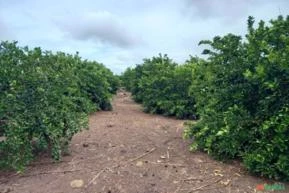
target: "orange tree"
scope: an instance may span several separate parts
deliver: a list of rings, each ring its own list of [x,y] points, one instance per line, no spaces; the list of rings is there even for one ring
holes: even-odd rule
[[[183,65],[178,65],[165,55],[159,55],[158,57],[154,57],[150,59],[144,59],[144,63],[133,68],[129,68],[122,74],[122,81],[124,85],[132,94],[134,99],[138,102],[142,103],[146,112],[162,114],[169,116],[175,116],[179,118],[187,118],[196,119],[196,111],[194,107],[195,103],[194,98],[189,93],[189,89],[192,82],[192,64],[188,63]],[[191,61],[199,62],[199,58],[192,58]]]
[[[72,136],[82,129],[87,128],[88,113],[102,109],[110,109],[110,100],[112,95],[115,91],[111,87],[111,80],[115,80],[113,74],[102,65],[95,62],[84,61],[77,55],[70,55],[60,52],[55,54],[47,51],[43,51],[39,48],[31,49],[18,47],[16,43],[2,42],[0,45],[0,138],[0,167],[12,168],[21,171],[33,158],[38,151],[48,150],[55,160],[59,160],[62,154],[66,151]]]
[[[196,106],[200,115],[200,120],[197,124],[189,126],[184,135],[194,138],[194,142],[191,147],[192,150],[198,149],[203,150],[220,159],[225,159],[238,158],[242,159],[249,171],[272,178],[278,179],[289,180],[289,100],[289,16],[285,19],[281,16],[276,19],[270,21],[270,25],[266,25],[262,20],[255,29],[254,26],[254,19],[249,16],[248,23],[248,32],[244,41],[240,36],[231,34],[221,37],[216,37],[211,41],[202,41],[199,43],[208,45],[212,48],[204,50],[204,54],[209,54],[208,60],[201,65],[195,65],[193,72],[194,79],[191,88],[191,92],[194,96],[196,100]]]

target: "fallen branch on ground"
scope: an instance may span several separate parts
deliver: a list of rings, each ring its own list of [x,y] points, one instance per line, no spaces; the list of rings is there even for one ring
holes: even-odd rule
[[[147,155],[151,153],[156,150],[156,148],[152,148],[151,150],[135,158],[129,160],[129,162],[133,162],[141,158],[142,158]]]
[[[147,163],[159,165],[165,165],[179,167],[187,167],[183,165],[182,164],[174,163],[159,162],[155,162],[147,161]]]
[[[123,164],[115,164],[115,165],[111,167],[107,167],[99,171],[89,182],[85,187],[86,188],[87,188],[92,184],[93,184],[98,177],[106,170],[112,171],[112,169],[122,166],[124,166],[131,162],[133,162],[141,158],[142,158],[147,155],[151,153],[156,150],[156,148],[152,148],[151,150],[137,157],[124,162]]]
[[[65,174],[66,173],[70,173],[80,171],[82,171],[82,169],[76,169],[74,170],[69,170],[53,171],[41,172],[29,174],[23,175],[19,175],[19,177],[27,177],[40,175],[51,174],[57,174],[61,173]]]
[[[96,174],[89,182],[85,187],[86,188],[95,182],[95,181],[100,175],[100,174],[104,172],[107,168],[103,169]]]
[[[210,183],[203,185],[199,187],[197,187],[189,191],[188,193],[193,193],[195,191],[203,189],[203,188],[211,185],[217,183],[223,179],[224,178],[220,178]]]

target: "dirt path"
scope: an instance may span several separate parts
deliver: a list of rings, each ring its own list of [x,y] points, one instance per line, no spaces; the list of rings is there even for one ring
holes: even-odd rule
[[[61,163],[53,163],[51,159],[44,156],[33,163],[24,175],[17,175],[9,173],[0,173],[0,193],[16,192],[23,193],[138,193],[178,193],[201,192],[230,192],[234,193],[241,192],[255,192],[256,184],[265,184],[264,180],[252,177],[245,173],[238,164],[224,164],[210,159],[206,154],[189,152],[188,143],[182,139],[183,121],[156,115],[145,114],[141,111],[141,107],[132,101],[128,93],[119,92],[113,102],[114,111],[110,112],[98,112],[90,117],[90,130],[81,132],[73,138],[70,156],[66,156]],[[70,184],[74,180],[82,180],[84,185],[78,184]],[[81,188],[71,188],[78,185]]]

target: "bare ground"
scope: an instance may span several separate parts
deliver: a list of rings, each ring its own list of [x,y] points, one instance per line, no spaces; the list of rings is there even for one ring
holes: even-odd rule
[[[42,156],[29,166],[25,174],[17,174],[9,172],[0,172],[0,193],[16,192],[23,193],[181,193],[200,192],[217,193],[230,192],[235,193],[256,192],[256,185],[267,183],[271,184],[275,182],[251,176],[246,172],[238,162],[227,164],[213,160],[205,154],[200,152],[191,153],[188,149],[190,142],[182,139],[183,121],[156,115],[146,114],[142,112],[141,106],[132,101],[130,95],[124,92],[119,92],[113,102],[114,110],[109,112],[97,112],[90,117],[90,129],[77,134],[73,139],[71,146],[71,155],[64,157],[60,163],[55,163],[46,155]],[[287,183],[284,192],[289,192]]]

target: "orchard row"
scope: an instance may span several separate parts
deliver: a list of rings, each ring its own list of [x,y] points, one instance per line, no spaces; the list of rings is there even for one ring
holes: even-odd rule
[[[289,15],[286,19],[280,16],[276,19],[271,21],[267,25],[262,21],[254,28],[254,18],[248,17],[248,32],[243,40],[241,36],[230,34],[201,42],[199,43],[209,47],[202,52],[207,55],[207,59],[192,57],[183,65],[178,65],[166,56],[160,55],[151,59],[144,59],[143,64],[138,65],[134,68],[128,68],[123,74],[121,78],[124,85],[132,93],[135,100],[143,104],[145,111],[152,113],[156,113],[188,119],[199,119],[196,124],[188,122],[184,136],[194,139],[190,149],[204,151],[216,158],[224,160],[237,159],[242,160],[245,166],[250,172],[276,179],[289,180],[289,72]]]
[[[111,71],[99,63],[83,60],[77,55],[69,55],[61,52],[55,53],[43,51],[39,48],[32,49],[18,47],[16,42],[11,43],[3,41],[0,45],[0,167],[17,169],[21,171],[39,152],[46,151],[50,152],[54,159],[59,160],[63,154],[68,153],[68,147],[73,135],[83,129],[88,128],[88,115],[93,112],[99,110],[110,110],[111,106],[110,102],[112,95],[116,92],[118,85],[118,79]]]

